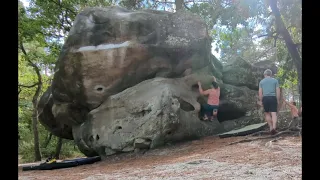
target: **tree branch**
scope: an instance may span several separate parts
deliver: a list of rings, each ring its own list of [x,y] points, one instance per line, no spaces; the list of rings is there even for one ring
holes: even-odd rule
[[[298,46],[302,46],[302,43],[296,43],[295,46],[300,47]]]
[[[275,35],[274,34],[278,35],[276,34],[279,34],[275,31],[273,32],[272,32],[265,34],[256,36],[259,38],[264,37],[274,37]]]
[[[155,3],[160,3],[171,4],[175,4],[175,2],[160,1],[155,1]],[[211,2],[208,0],[198,0],[197,2],[207,3]],[[194,0],[190,0],[188,1],[184,1],[184,4],[189,3],[194,3]]]
[[[40,83],[36,83],[32,85],[24,85],[18,84],[18,87],[31,88],[36,86]]]
[[[270,47],[270,48],[261,53],[258,57],[259,58],[255,58],[258,60],[264,56],[267,52],[274,48],[275,47]]]
[[[50,141],[52,138],[52,133],[49,133],[49,135],[46,139],[45,144],[44,142],[43,148],[45,148],[49,145]]]
[[[23,45],[22,41],[20,41],[20,48],[25,56],[27,57],[25,58],[31,66],[39,71],[38,67],[35,65],[37,64],[35,64],[29,59],[26,51]]]
[[[63,8],[69,11],[75,16],[78,14],[71,9],[67,7],[61,6],[63,5],[59,2],[61,1],[57,2],[53,0],[48,0],[51,2],[59,6],[62,11]]]
[[[257,38],[265,37],[269,37],[274,39],[275,40],[274,42],[274,46],[275,48],[276,44],[277,39],[285,40],[281,37],[278,36],[281,35],[277,32],[272,32],[270,33],[257,36]]]
[[[172,2],[162,1],[155,1],[155,3],[159,3],[170,4],[174,4],[176,2]]]
[[[69,17],[68,12],[69,11],[64,12],[66,13],[64,17],[66,22],[70,27],[68,27],[70,31],[70,29],[71,25],[72,27],[72,22],[70,21],[68,17]]]
[[[37,85],[39,86],[37,88],[35,94],[32,101],[33,101],[34,104],[37,104],[37,100],[41,90],[42,86],[42,76],[41,76],[39,67],[29,59],[29,57],[25,49],[21,40],[20,41],[20,48],[25,56],[25,58],[28,62],[30,66],[32,66],[37,75],[38,79]]]
[[[186,9],[190,11],[192,10],[187,6],[185,2],[183,4]]]
[[[33,111],[32,109],[33,108],[29,106],[31,105],[23,104],[18,104],[19,107],[24,107],[28,109],[26,110]]]
[[[22,38],[20,36],[19,43],[20,47],[22,51],[25,56],[25,60],[29,63],[29,65],[33,67],[33,69],[36,73],[38,78],[38,84],[35,92],[32,99],[33,108],[32,119],[32,123],[34,138],[34,149],[35,161],[39,161],[41,160],[41,156],[39,144],[39,134],[37,125],[38,121],[38,109],[37,111],[38,103],[38,99],[41,91],[42,85],[42,76],[41,76],[39,67],[34,63],[31,61],[24,47],[22,42]]]
[[[302,101],[302,59],[300,54],[296,46],[295,45],[291,36],[282,19],[280,11],[277,5],[278,0],[269,0],[269,5],[274,15],[276,24],[276,30],[281,33],[282,38],[283,37],[288,50],[295,65],[298,73],[299,90],[300,98],[301,103]]]
[[[159,1],[155,1],[151,8],[152,9],[156,8],[159,3]]]

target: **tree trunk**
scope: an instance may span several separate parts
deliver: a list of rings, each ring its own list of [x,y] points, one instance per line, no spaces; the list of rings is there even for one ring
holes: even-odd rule
[[[39,68],[34,64],[33,63],[34,67],[35,72],[36,71],[38,78],[38,85],[35,93],[32,100],[33,106],[32,122],[33,124],[34,142],[35,160],[36,161],[41,161],[40,144],[39,140],[38,125],[38,109],[37,111],[38,104],[38,100],[42,87],[42,79],[41,77]]]
[[[63,138],[59,137],[56,149],[55,158],[58,159],[59,159],[60,151],[61,153],[62,143],[62,139]]]
[[[32,128],[33,126],[34,142],[34,149],[35,157],[35,161],[41,161],[41,156],[39,142],[39,136],[37,124],[38,122],[38,117],[37,119],[38,115],[37,110],[35,107],[38,105],[34,104],[34,108],[32,118],[34,119],[32,119],[33,124]]]
[[[51,132],[45,142],[43,147],[46,148],[50,142],[50,141],[52,138],[52,134]]]
[[[183,6],[184,0],[175,0],[176,11],[183,9]]]
[[[279,110],[282,110],[283,109],[283,105],[284,105],[282,100],[284,99],[283,96],[283,88],[280,88],[280,99],[279,106]]]
[[[20,47],[22,51],[25,56],[25,58],[36,73],[37,75],[38,80],[35,93],[32,100],[33,107],[32,120],[32,124],[34,139],[34,149],[35,161],[41,161],[40,145],[39,141],[38,124],[38,113],[37,108],[38,104],[38,100],[42,87],[42,77],[40,73],[40,70],[37,65],[30,60],[25,50],[22,42],[20,40]]]
[[[292,95],[292,101],[295,101],[295,96],[294,89],[294,85],[292,83],[291,87]]]
[[[293,61],[297,70],[298,76],[299,90],[300,102],[302,102],[302,58],[301,58],[296,45],[293,41],[286,27],[285,26],[283,21],[282,21],[280,12],[277,6],[277,0],[269,0],[270,7],[275,17],[276,23],[277,32],[283,36],[281,37],[283,37],[288,50]]]

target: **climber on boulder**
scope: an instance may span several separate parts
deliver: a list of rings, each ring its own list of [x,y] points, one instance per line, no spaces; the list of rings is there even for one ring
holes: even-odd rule
[[[200,82],[198,82],[199,90],[200,94],[203,95],[208,95],[208,99],[207,104],[205,104],[201,105],[200,114],[201,118],[203,118],[203,120],[208,120],[209,117],[212,122],[215,116],[216,118],[219,106],[220,90],[220,88],[217,83],[215,77],[212,83],[211,88],[205,91],[203,91],[202,87]]]
[[[284,100],[283,100],[290,108],[292,119],[291,123],[289,125],[290,128],[293,127],[297,126],[299,121],[298,122],[299,115],[299,111],[297,107],[296,106],[296,102],[292,101],[293,102],[288,102]]]

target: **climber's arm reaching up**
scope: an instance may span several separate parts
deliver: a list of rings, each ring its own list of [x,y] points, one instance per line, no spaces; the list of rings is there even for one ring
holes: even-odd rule
[[[208,95],[209,94],[209,90],[203,91],[202,86],[201,88],[201,84],[202,83],[198,82],[199,90],[200,94],[203,95]]]

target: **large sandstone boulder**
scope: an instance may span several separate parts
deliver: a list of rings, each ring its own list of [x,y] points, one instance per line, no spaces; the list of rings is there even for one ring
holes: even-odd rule
[[[66,41],[56,65],[56,70],[52,85],[52,96],[54,100],[53,108],[53,117],[61,119],[67,126],[82,123],[86,120],[86,116],[91,110],[96,108],[104,102],[106,98],[138,83],[144,80],[156,77],[178,77],[210,64],[210,47],[211,39],[208,35],[206,25],[200,18],[190,14],[182,12],[176,13],[171,13],[160,11],[131,11],[118,7],[110,7],[106,8],[88,8],[81,12],[77,17]]]
[[[223,79],[224,83],[230,84],[238,86],[245,86],[249,88],[254,90],[258,90],[259,82],[263,77],[263,74],[264,68],[260,68],[255,66],[252,66],[250,63],[239,57],[224,66],[223,71]]]
[[[39,100],[38,106],[39,120],[44,127],[54,135],[60,137],[66,138],[68,139],[72,139],[72,126],[69,126],[65,123],[63,121],[64,118],[56,117],[53,114],[54,108],[53,110],[54,100],[51,91],[52,87],[49,87]]]
[[[39,120],[47,129],[57,136],[68,139],[74,139],[79,148],[85,155],[90,156],[98,155],[105,156],[120,152],[128,152],[137,149],[155,148],[169,142],[178,141],[216,134],[262,121],[261,114],[261,109],[257,104],[257,84],[262,77],[263,68],[253,66],[242,59],[224,67],[211,53],[211,41],[204,22],[197,16],[184,12],[171,13],[160,11],[130,11],[116,6],[106,8],[87,8],[77,16],[56,64],[56,70],[51,87],[44,93],[39,102]],[[197,82],[201,81],[204,89],[209,88],[214,74],[221,88],[221,102],[218,115],[218,121],[212,122],[204,122],[199,120],[198,115],[200,104],[208,100],[199,94]]]
[[[260,61],[253,64],[254,67],[262,68],[263,69],[269,69],[271,70],[273,74],[277,74],[278,73],[278,69],[275,63],[276,62],[274,62],[270,60],[263,60],[265,61]]]
[[[90,149],[102,156],[110,155],[119,152],[127,152],[136,149],[145,149],[154,148],[163,145],[168,142],[172,142],[181,140],[198,138],[200,137],[224,132],[223,126],[218,121],[212,122],[207,122],[199,121],[197,108],[199,107],[197,100],[197,93],[191,91],[191,87],[184,83],[184,78],[179,79],[155,78],[151,80],[147,80],[108,98],[104,103],[94,110],[89,113],[87,121],[79,125],[73,127],[73,134],[75,141],[81,149],[85,149],[90,153]]]

